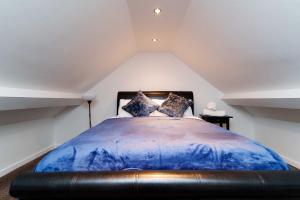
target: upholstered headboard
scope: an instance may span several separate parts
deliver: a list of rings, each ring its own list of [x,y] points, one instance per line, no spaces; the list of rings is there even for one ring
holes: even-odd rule
[[[167,98],[169,93],[171,92],[180,96],[185,97],[185,98],[193,101],[194,103],[193,92],[191,91],[143,91],[143,93],[147,96],[151,98],[163,99]],[[118,109],[120,101],[120,99],[130,99],[132,98],[136,95],[137,91],[120,91],[118,92],[117,101],[117,116],[118,114]],[[194,114],[194,104],[191,105],[191,106],[193,114]]]

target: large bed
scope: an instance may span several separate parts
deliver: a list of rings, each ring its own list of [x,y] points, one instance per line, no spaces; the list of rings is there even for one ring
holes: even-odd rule
[[[188,117],[184,118],[164,117],[114,117],[106,120],[60,146],[45,156],[38,164],[33,172],[22,175],[12,182],[11,194],[20,199],[57,199],[61,198],[68,199],[140,198],[169,198],[173,197],[185,199],[194,198],[238,198],[245,197],[249,199],[266,198],[300,198],[300,173],[296,171],[290,171],[287,165],[276,152],[254,141],[247,138],[206,122],[198,118]],[[170,91],[154,91],[143,93],[152,98],[166,98]],[[137,92],[119,92],[117,100],[117,113],[121,99],[131,99]],[[173,91],[175,93],[193,101],[193,92]],[[192,113],[195,109],[191,104]]]

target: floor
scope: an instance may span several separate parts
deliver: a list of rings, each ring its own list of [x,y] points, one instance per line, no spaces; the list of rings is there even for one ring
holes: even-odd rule
[[[20,174],[25,173],[23,172],[31,171],[33,170],[35,166],[42,157],[42,156],[38,158],[23,166],[4,176],[0,178],[0,200],[15,200],[15,198],[11,197],[9,194],[10,183],[14,178]]]
[[[10,183],[15,177],[27,171],[32,171],[34,167],[42,157],[42,156],[38,158],[23,166],[8,174],[0,179],[0,200],[15,200],[15,198],[14,198],[9,195],[9,191]],[[300,170],[290,165],[289,166],[291,170]]]

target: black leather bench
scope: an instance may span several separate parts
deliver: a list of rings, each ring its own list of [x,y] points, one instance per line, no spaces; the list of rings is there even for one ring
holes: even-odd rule
[[[10,193],[13,196],[21,200],[40,199],[126,199],[193,199],[300,199],[300,171],[117,171],[113,172],[94,172],[72,173],[29,173],[18,176],[11,184]]]

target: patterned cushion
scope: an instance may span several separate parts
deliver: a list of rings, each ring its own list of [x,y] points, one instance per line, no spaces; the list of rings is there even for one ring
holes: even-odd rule
[[[137,94],[129,103],[122,107],[122,109],[123,109],[131,114],[135,117],[139,117],[148,116],[153,112],[159,107],[159,105],[155,103],[149,98],[146,96],[140,91]]]
[[[173,117],[182,117],[187,108],[192,105],[193,102],[190,100],[188,100],[185,98],[172,93],[170,93],[168,97],[162,104],[158,109],[158,111],[168,115],[168,116]]]

